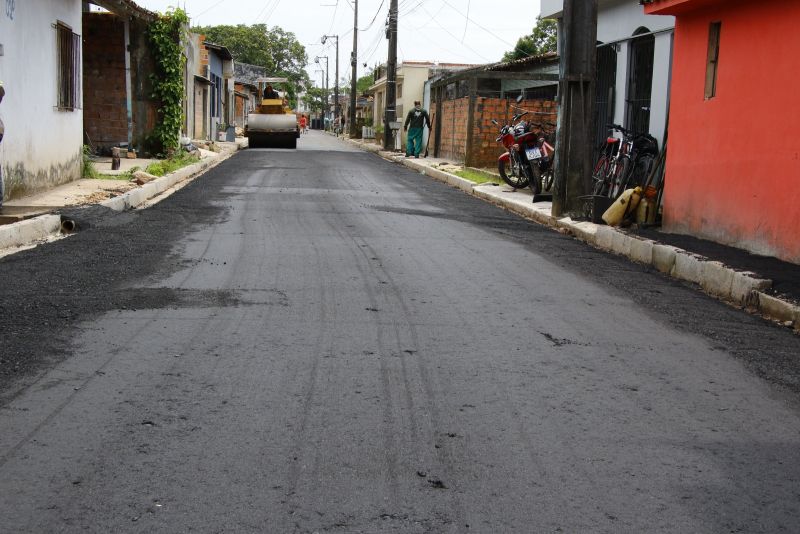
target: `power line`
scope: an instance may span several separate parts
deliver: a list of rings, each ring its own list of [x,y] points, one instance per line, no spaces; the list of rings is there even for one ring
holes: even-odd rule
[[[371,28],[377,18],[385,2],[385,0],[381,0],[381,3],[373,18],[370,23],[367,27],[363,29],[359,29],[359,31],[365,32]]]

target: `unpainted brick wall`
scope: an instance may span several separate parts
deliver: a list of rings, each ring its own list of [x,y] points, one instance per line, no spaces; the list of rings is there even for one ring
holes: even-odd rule
[[[104,13],[83,13],[83,77],[84,129],[92,144],[96,147],[108,149],[128,140],[128,131],[126,99],[124,35],[124,26],[122,20],[115,16]]]
[[[502,124],[509,120],[517,111],[513,109],[515,105],[532,113],[525,119],[536,122],[540,121],[556,123],[557,117],[557,106],[554,101],[539,99],[524,100],[518,104],[513,100],[477,97],[473,109],[473,128],[469,134],[472,138],[472,150],[468,158],[467,147],[469,112],[469,96],[457,99],[443,101],[441,113],[441,139],[437,156],[441,158],[449,159],[475,167],[483,168],[496,166],[497,158],[505,151],[496,140],[500,127],[491,123],[493,118]],[[436,147],[435,125],[431,136],[430,147]],[[436,110],[435,102],[431,109]],[[437,124],[434,116],[432,123]]]
[[[496,140],[499,134],[500,126],[492,124],[491,119],[495,119],[502,124],[510,120],[515,113],[522,112],[513,108],[513,105],[530,112],[524,119],[535,123],[546,122],[557,123],[557,105],[555,101],[539,99],[524,100],[518,104],[513,100],[509,101],[505,99],[477,97],[474,109],[474,119],[472,149],[469,165],[478,168],[494,167],[499,156],[504,152],[504,148]]]

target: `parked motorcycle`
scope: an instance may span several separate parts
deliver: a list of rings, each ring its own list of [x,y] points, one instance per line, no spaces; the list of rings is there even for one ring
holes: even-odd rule
[[[510,124],[503,125],[500,130],[500,136],[495,140],[502,144],[506,151],[498,160],[498,169],[502,179],[515,190],[530,186],[534,196],[551,189],[553,181],[553,146],[547,141],[544,133],[533,130],[533,124],[520,120],[530,112],[525,111],[514,115]],[[499,125],[498,121],[492,119],[492,124]]]

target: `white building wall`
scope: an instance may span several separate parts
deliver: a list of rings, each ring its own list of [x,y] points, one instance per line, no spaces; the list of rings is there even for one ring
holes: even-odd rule
[[[57,49],[56,32],[53,26],[59,21],[71,27],[73,32],[82,35],[81,0],[25,0],[5,4],[6,8],[0,11],[0,43],[4,51],[0,59],[0,80],[4,84],[6,95],[0,106],[0,114],[5,126],[5,136],[0,146],[0,163],[2,167],[6,198],[80,178],[83,137],[83,110],[57,111]]]
[[[597,38],[601,43],[617,42],[617,66],[613,123],[625,124],[629,61],[629,42],[624,40],[631,38],[638,29],[647,28],[651,33],[674,29],[675,17],[646,15],[641,5],[631,0],[598,0],[598,15]],[[669,77],[671,61],[671,31],[666,31],[655,36],[655,45],[649,132],[662,144],[668,111]],[[541,0],[541,16],[561,18],[563,10],[563,0]]]

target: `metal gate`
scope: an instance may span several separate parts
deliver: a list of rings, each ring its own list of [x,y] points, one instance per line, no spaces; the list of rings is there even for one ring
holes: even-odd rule
[[[635,37],[630,44],[630,58],[628,82],[628,94],[626,116],[626,128],[639,132],[649,132],[653,70],[655,37],[649,33],[640,37]]]
[[[613,121],[614,113],[617,60],[616,44],[597,47],[597,75],[596,94],[595,151],[598,151],[605,141],[608,131],[607,125]]]

